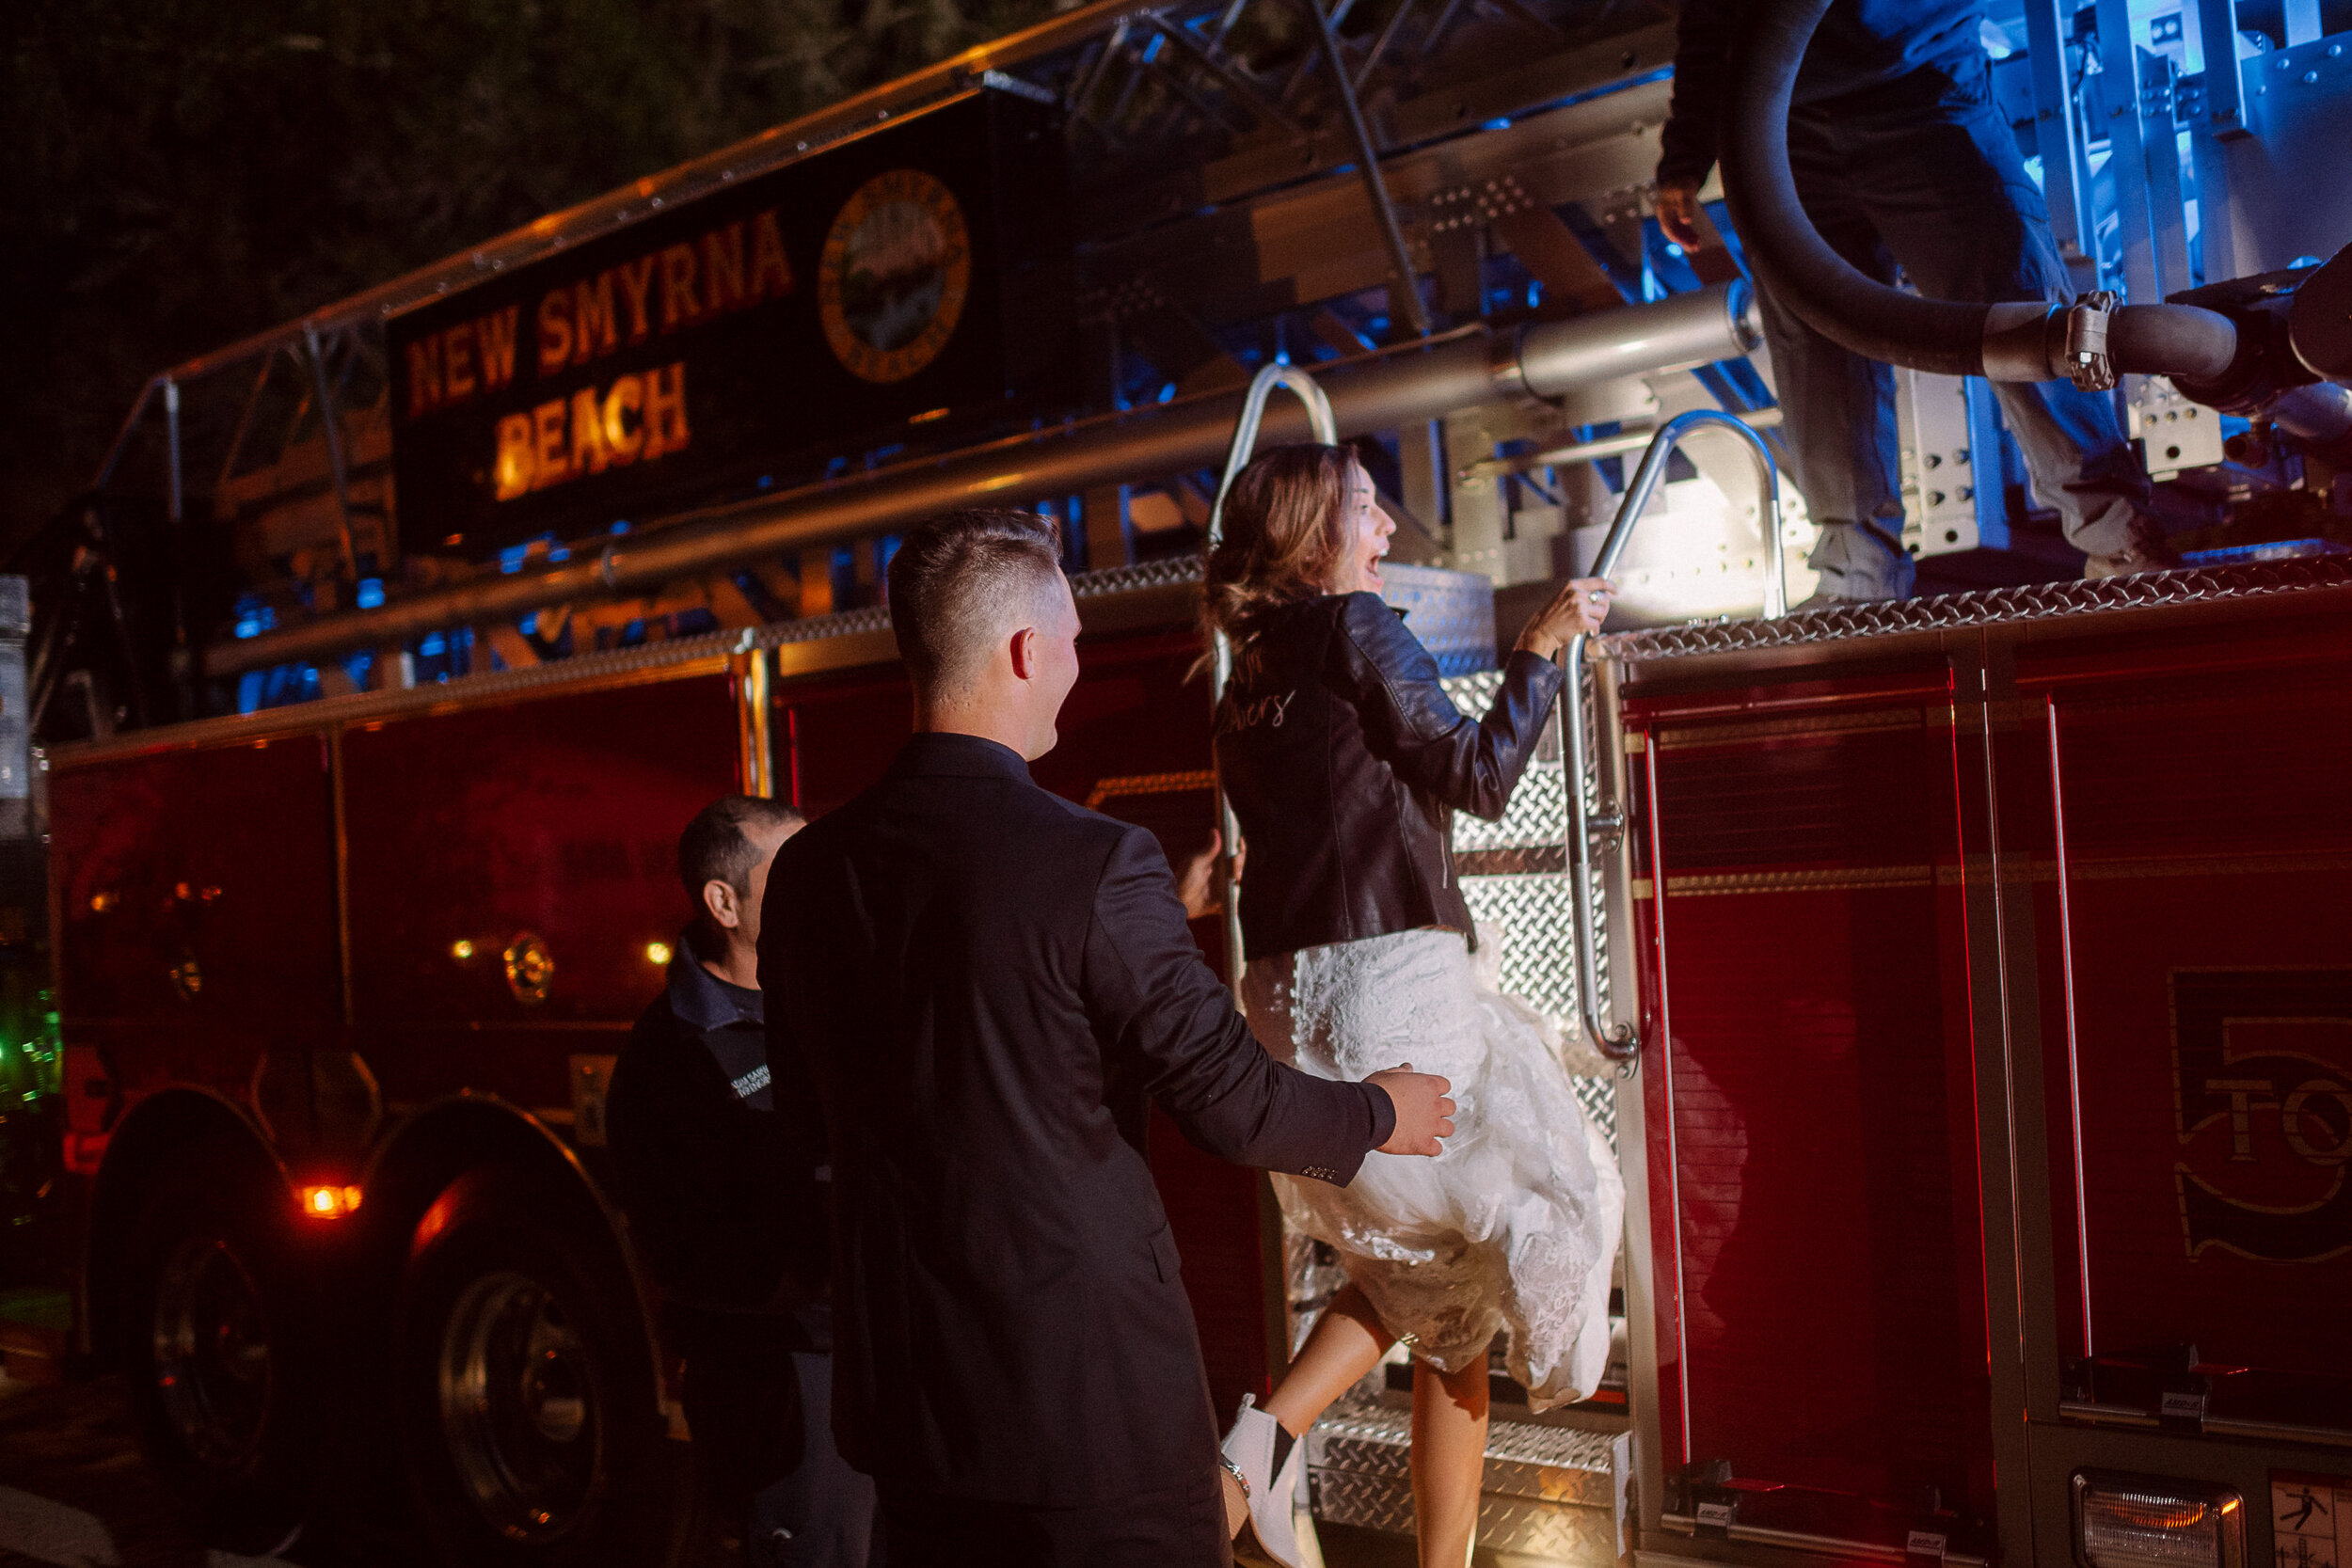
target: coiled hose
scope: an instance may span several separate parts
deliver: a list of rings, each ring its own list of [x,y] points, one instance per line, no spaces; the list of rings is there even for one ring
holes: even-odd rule
[[[1799,201],[1788,159],[1788,127],[1792,91],[1808,41],[1832,0],[1764,0],[1753,15],[1722,155],[1726,194],[1739,234],[1762,285],[1813,328],[1857,355],[1929,372],[2013,381],[2069,377],[2065,308],[2036,302],[1994,306],[1927,299],[1884,285],[1855,269],[1822,239]],[[2113,371],[2211,378],[2228,370],[2237,347],[2237,332],[2229,318],[2196,307],[2127,304],[2114,309],[2106,321],[2106,354]]]

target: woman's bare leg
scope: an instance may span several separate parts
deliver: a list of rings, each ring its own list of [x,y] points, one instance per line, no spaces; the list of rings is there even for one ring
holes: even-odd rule
[[[1315,1326],[1285,1377],[1263,1406],[1294,1438],[1302,1435],[1329,1404],[1372,1369],[1394,1342],[1395,1337],[1384,1328],[1367,1300],[1352,1284],[1341,1289]],[[1237,1534],[1248,1509],[1239,1485],[1227,1474],[1223,1478],[1229,1529]]]
[[[1383,1326],[1365,1297],[1351,1283],[1338,1291],[1264,1407],[1294,1436],[1302,1435],[1328,1405],[1375,1366],[1396,1338]]]
[[[1420,1568],[1467,1568],[1477,1519],[1488,1424],[1488,1373],[1484,1355],[1458,1372],[1441,1374],[1424,1363],[1416,1362],[1410,1465],[1418,1524]]]

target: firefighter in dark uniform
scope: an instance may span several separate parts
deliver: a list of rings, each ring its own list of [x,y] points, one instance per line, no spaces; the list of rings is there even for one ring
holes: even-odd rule
[[[669,965],[666,989],[639,1020],[613,1073],[607,1109],[608,1136],[633,1239],[662,1293],[664,1338],[685,1355],[684,1403],[705,1494],[753,1564],[862,1568],[869,1562],[874,1510],[872,1482],[845,1465],[831,1438],[826,1171],[822,1123],[813,1093],[770,1081],[755,946],[769,861],[804,819],[774,800],[733,795],[711,803],[690,823],[679,843],[680,874],[698,911]]]
[[[1980,0],[1836,0],[1820,21],[1797,81],[1788,132],[1791,169],[1803,206],[1828,244],[1864,273],[1892,284],[1898,266],[1930,297],[1979,302],[2071,299],[2074,290],[2050,229],[2046,207],[1992,90]],[[1821,602],[1908,597],[1915,570],[1900,540],[1903,519],[1893,371],[1832,342],[1765,293],[1760,304],[1799,485],[1821,534],[1811,556]],[[2042,502],[2058,511],[2063,537],[2088,556],[2083,575],[2096,578],[2178,565],[2154,515],[2149,480],[2108,397],[2060,381],[1995,383],[1994,389]],[[1736,76],[1738,26],[1752,8],[1730,0],[1680,0],[1673,103],[1657,171],[1658,221],[1668,238],[1688,248],[1701,245],[1699,191],[1714,162]]]

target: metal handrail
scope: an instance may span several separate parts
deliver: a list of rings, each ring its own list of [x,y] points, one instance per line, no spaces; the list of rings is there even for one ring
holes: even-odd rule
[[[1338,442],[1336,420],[1327,395],[1303,368],[1270,362],[1254,375],[1239,415],[1208,523],[1202,559],[1204,563],[1221,543],[1223,510],[1234,480],[1251,458],[1269,396],[1278,387],[1291,391],[1305,404],[1313,438],[1327,445]],[[1223,849],[1222,897],[1230,983],[1237,1001],[1241,994],[1244,963],[1235,864],[1239,837],[1238,823],[1219,777],[1216,788],[1217,814]],[[1220,706],[1232,671],[1231,641],[1220,627],[1212,636],[1212,713]]]
[[[1599,928],[1606,915],[1595,906],[1593,840],[1601,838],[1623,855],[1629,816],[1609,778],[1595,779],[1602,799],[1588,806],[1584,793],[1587,634],[1578,634],[1563,651],[1565,678],[1560,704],[1565,785],[1569,804],[1566,858],[1574,936],[1575,991],[1581,1022],[1596,1050],[1614,1061],[1636,1060],[1643,1044],[1639,1015],[1612,1028],[1604,1025],[1597,1007]],[[1679,413],[1661,426],[1649,444],[1589,571],[1593,577],[1609,577],[1664,474],[1669,457],[1686,434],[1707,425],[1738,432],[1756,462],[1759,490],[1759,516],[1767,559],[1764,614],[1774,620],[1788,613],[1784,554],[1779,515],[1777,468],[1769,446],[1756,431],[1735,416],[1713,408]]]

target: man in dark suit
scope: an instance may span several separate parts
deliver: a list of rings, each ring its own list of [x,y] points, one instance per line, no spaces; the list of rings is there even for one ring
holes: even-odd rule
[[[1202,1568],[1231,1560],[1212,1411],[1177,1253],[1143,1153],[1147,1103],[1156,1101],[1195,1144],[1224,1158],[1343,1183],[1370,1150],[1433,1155],[1452,1129],[1446,1082],[1399,1068],[1360,1084],[1323,1082],[1277,1064],[1258,1046],[1190,938],[1166,859],[1151,833],[1054,798],[1030,782],[1025,764],[1055,745],[1057,715],[1077,674],[1077,618],[1051,523],[1021,513],[965,512],[910,533],[888,569],[892,617],[915,695],[917,732],[880,784],[787,843],[771,868],[760,956],[773,1069],[812,1071],[829,1117],[834,1192],[835,1430],[849,1461],[876,1478],[892,1568],[1010,1563],[1100,1568]]]

